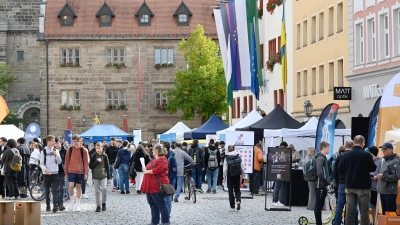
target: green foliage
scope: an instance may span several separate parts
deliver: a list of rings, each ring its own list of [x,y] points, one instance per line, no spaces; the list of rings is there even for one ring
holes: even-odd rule
[[[3,95],[9,93],[10,89],[10,84],[14,81],[19,80],[13,75],[12,74],[12,68],[8,65],[0,63],[0,95]]]
[[[176,113],[180,109],[183,113],[182,120],[192,120],[197,115],[203,118],[203,122],[214,114],[219,115],[228,111],[228,105],[226,101],[226,83],[222,58],[218,55],[219,49],[217,45],[212,39],[208,38],[204,35],[204,30],[202,26],[198,25],[197,29],[193,31],[191,37],[187,40],[183,40],[179,43],[178,48],[179,52],[183,54],[185,62],[190,65],[187,70],[180,70],[176,73],[174,88],[166,93],[168,100],[167,110],[172,114]]]
[[[22,118],[19,118],[17,114],[16,114],[14,109],[10,109],[8,114],[1,123],[2,124],[12,124],[16,126],[17,127],[19,127],[20,124],[25,124],[26,121]]]

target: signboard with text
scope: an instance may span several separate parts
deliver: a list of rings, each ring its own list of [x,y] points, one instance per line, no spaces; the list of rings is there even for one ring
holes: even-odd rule
[[[268,150],[267,174],[269,182],[270,181],[291,181],[291,149],[289,148],[277,148],[270,147]]]
[[[235,148],[235,149],[238,153],[242,161],[243,167],[244,172],[247,174],[251,174],[253,173],[254,163],[254,146],[239,146],[237,145],[233,147]]]
[[[352,100],[352,88],[350,87],[334,87],[334,100]]]

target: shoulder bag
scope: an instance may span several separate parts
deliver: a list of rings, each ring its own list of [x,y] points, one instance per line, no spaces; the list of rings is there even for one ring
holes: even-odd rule
[[[165,197],[168,196],[172,195],[176,193],[175,188],[170,184],[162,184],[159,182],[158,175],[155,175],[155,177],[159,185],[159,193],[160,195]],[[152,163],[152,168],[154,168],[154,160]]]

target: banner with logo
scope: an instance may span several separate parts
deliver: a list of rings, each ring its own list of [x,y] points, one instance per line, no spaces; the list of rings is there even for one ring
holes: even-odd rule
[[[159,138],[160,142],[162,142],[160,141],[167,142],[169,141],[169,134],[160,134],[160,140]]]
[[[31,123],[27,126],[24,137],[26,140],[26,144],[27,144],[35,138],[39,138],[41,134],[41,130],[40,125],[34,122],[32,123]]]
[[[171,142],[176,141],[176,133],[170,133],[168,134],[169,138],[168,136],[168,140],[171,144]]]
[[[72,131],[70,130],[65,130],[64,133],[64,141],[67,141],[69,145],[72,145]]]
[[[385,142],[390,142],[394,145],[396,154],[400,153],[399,149],[400,147],[400,115],[400,73],[392,78],[384,90],[381,98],[378,119],[378,126],[377,130],[376,143],[378,146],[383,144]]]
[[[332,103],[325,107],[320,116],[319,119],[316,133],[315,148],[317,152],[320,152],[319,145],[322,141],[327,141],[330,145],[330,151],[328,155],[327,154],[327,158],[331,157],[334,151],[334,137],[335,133],[336,117],[338,112],[339,106],[338,104]]]
[[[379,108],[381,100],[381,97],[379,97],[376,101],[369,115],[370,121],[368,131],[368,140],[367,147],[370,146],[376,146],[377,127],[378,123]]]
[[[226,147],[230,145],[254,145],[254,132],[252,131],[227,131],[225,135],[225,145]]]

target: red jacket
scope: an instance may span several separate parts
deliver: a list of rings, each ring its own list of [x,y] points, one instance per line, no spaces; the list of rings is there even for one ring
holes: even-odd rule
[[[159,184],[156,179],[156,174],[158,177],[158,179],[161,184],[169,184],[168,173],[168,161],[165,156],[159,157],[161,158],[151,160],[146,166],[146,170],[152,170],[153,174],[145,174],[143,180],[143,182],[141,186],[141,191],[147,193],[158,193],[159,191]],[[153,162],[154,164],[154,169],[153,166]]]

